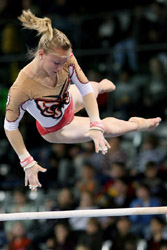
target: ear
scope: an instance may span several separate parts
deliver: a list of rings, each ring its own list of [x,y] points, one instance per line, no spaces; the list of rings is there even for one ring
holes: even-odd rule
[[[38,50],[38,54],[40,58],[41,57],[45,54],[44,53],[43,49],[39,49],[41,50]]]

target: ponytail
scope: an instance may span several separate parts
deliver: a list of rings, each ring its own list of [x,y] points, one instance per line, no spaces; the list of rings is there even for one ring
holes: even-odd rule
[[[23,27],[30,29],[33,29],[37,31],[38,33],[38,35],[45,34],[47,34],[49,40],[51,41],[53,38],[53,30],[51,22],[52,21],[48,18],[47,17],[41,18],[36,17],[30,10],[25,11],[24,9],[20,17],[17,18],[22,22]]]
[[[22,13],[22,15],[17,18],[21,21],[24,28],[36,30],[38,35],[42,35],[41,36],[38,46],[38,49],[43,49],[45,53],[49,53],[53,52],[55,48],[59,48],[60,47],[65,50],[69,50],[72,46],[71,47],[71,43],[65,34],[59,30],[54,28],[53,30],[52,26],[51,19],[46,17],[42,18],[39,18],[34,15],[30,10],[25,11],[24,9]],[[36,55],[36,53],[33,54]]]

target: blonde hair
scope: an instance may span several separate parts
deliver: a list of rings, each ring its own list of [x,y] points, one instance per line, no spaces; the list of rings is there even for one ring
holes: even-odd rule
[[[21,21],[24,28],[32,29],[37,31],[37,35],[42,35],[39,41],[37,50],[42,49],[44,50],[44,53],[51,53],[53,52],[55,48],[61,48],[65,50],[69,50],[72,46],[71,47],[71,43],[65,34],[59,30],[55,28],[52,28],[52,24],[51,19],[46,17],[42,18],[39,18],[34,15],[30,10],[24,11],[26,10],[23,10],[22,15],[17,18]]]

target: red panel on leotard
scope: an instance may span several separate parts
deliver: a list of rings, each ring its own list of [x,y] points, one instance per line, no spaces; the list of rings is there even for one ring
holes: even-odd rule
[[[74,116],[73,101],[71,97],[71,101],[69,105],[65,111],[65,112],[62,119],[61,119],[59,123],[54,126],[46,128],[45,128],[42,126],[41,125],[38,121],[36,121],[36,125],[37,129],[40,134],[41,135],[45,135],[49,133],[55,132],[59,130],[68,124],[71,123],[74,118]]]

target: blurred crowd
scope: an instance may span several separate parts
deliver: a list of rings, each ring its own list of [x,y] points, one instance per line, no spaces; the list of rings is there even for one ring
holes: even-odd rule
[[[9,145],[6,145],[6,149],[4,155],[4,160],[0,167],[1,188],[0,195],[0,213],[56,211],[87,209],[151,207],[163,206],[167,205],[166,195],[167,189],[166,178],[167,180],[167,160],[166,141],[154,132],[141,134],[134,134],[130,137],[116,137],[109,140],[111,147],[107,155],[97,154],[94,151],[94,146],[92,142],[74,145],[56,144],[41,144],[38,140],[39,146],[32,149],[31,153],[36,160],[43,166],[47,168],[47,172],[38,175],[43,187],[36,192],[29,191],[28,187],[24,187],[24,173],[20,170],[19,162],[15,154],[11,150]],[[0,245],[3,250],[11,249],[44,250],[48,249],[65,250],[99,250],[104,249],[113,250],[135,250],[139,249],[148,250],[166,250],[167,234],[166,215],[137,215],[117,217],[104,217],[96,218],[81,218],[41,220],[0,222]],[[135,136],[140,137],[141,141],[138,146],[134,141]],[[6,152],[8,152],[8,158],[6,158]]]
[[[0,0],[0,25],[1,29],[0,38],[0,135],[0,213],[31,212],[89,209],[166,206],[167,178],[167,135],[166,131],[167,97],[166,85],[167,73],[167,1],[134,1],[134,3],[117,1],[110,7],[107,0],[103,0],[103,6],[100,1],[90,7],[90,1],[62,0],[21,0],[17,1],[9,0]],[[38,134],[35,126],[35,122],[29,115],[25,114],[20,126],[26,145],[31,154],[40,165],[47,168],[47,172],[38,175],[43,187],[36,193],[31,192],[24,185],[24,173],[20,167],[18,158],[6,139],[3,129],[3,123],[7,93],[9,88],[15,79],[19,71],[29,60],[26,56],[27,49],[36,47],[38,40],[35,33],[22,29],[17,18],[23,9],[30,9],[38,16],[47,16],[51,18],[54,26],[65,32],[72,42],[74,53],[89,80],[99,81],[104,78],[112,80],[116,86],[116,90],[112,93],[103,94],[98,97],[99,108],[102,117],[107,115],[126,120],[133,116],[152,117],[161,116],[162,122],[154,132],[135,132],[109,140],[111,148],[105,156],[94,153],[94,146],[92,142],[81,144],[68,145],[47,143]],[[167,235],[166,216],[141,215],[127,217],[75,218],[63,220],[43,220],[4,222],[0,222],[0,249],[5,250],[135,250],[167,250]],[[85,115],[84,109],[80,114]]]

